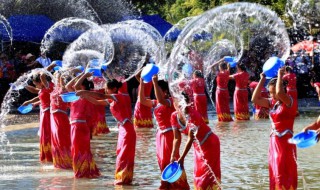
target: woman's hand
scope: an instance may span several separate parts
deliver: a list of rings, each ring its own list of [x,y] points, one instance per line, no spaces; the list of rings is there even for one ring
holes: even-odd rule
[[[25,101],[22,105],[22,106],[26,106],[31,103],[29,101]]]
[[[177,161],[176,160],[174,156],[171,156],[170,161],[170,163],[175,162],[173,161]]]
[[[157,82],[158,80],[158,75],[156,73],[154,76],[153,74],[152,80],[153,82]]]
[[[285,67],[281,67],[278,71],[278,76],[283,76],[284,75]]]
[[[184,170],[184,157],[180,157],[178,160],[178,164],[179,163],[182,170]]]
[[[263,71],[261,74],[260,72],[260,79],[264,79],[266,76]]]

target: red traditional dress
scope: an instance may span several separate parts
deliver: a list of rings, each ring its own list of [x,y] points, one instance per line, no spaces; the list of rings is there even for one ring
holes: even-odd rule
[[[134,113],[134,126],[138,128],[151,128],[153,127],[152,116],[151,108],[142,104],[138,101],[135,106]],[[150,82],[145,84],[145,91],[144,89],[145,96],[146,98],[150,98],[150,94],[152,89],[152,82]],[[125,105],[124,103],[123,107],[127,107],[126,103]],[[139,92],[140,90],[140,85],[138,90]]]
[[[170,106],[165,106],[157,102],[157,100],[153,100],[154,114],[159,127],[158,126],[156,137],[156,151],[158,162],[159,168],[160,166],[160,170],[162,173],[166,166],[170,164],[171,153],[173,148],[173,143],[174,137],[171,125],[170,119],[171,115],[175,110],[173,104],[173,100],[174,99],[170,98],[166,100],[170,103]],[[174,183],[164,183],[162,180],[159,189],[190,189],[189,185],[188,184],[186,176],[184,172],[182,177],[177,181]],[[180,155],[177,155],[176,159],[178,159]]]
[[[226,72],[220,72],[218,73],[216,81],[217,81],[216,96],[216,110],[218,118],[218,121],[225,122],[233,121],[233,120],[230,114],[229,97],[228,85],[229,77],[229,71],[224,71]]]
[[[50,112],[50,94],[53,90],[54,85],[53,83],[49,83],[49,87],[48,88],[44,88],[39,91],[40,107],[40,127],[39,131],[40,135],[40,161],[44,161],[51,162],[53,161],[52,155],[51,144],[51,133]]]
[[[261,119],[268,119],[269,117],[269,108],[262,107],[258,105],[254,104],[254,119],[258,120]],[[264,87],[263,86],[261,93],[261,97],[267,98],[269,97],[267,89]],[[257,86],[258,84],[258,82],[254,81],[249,84],[250,91],[251,90],[253,92]]]
[[[76,101],[71,103],[70,113],[71,127],[71,150],[73,162],[73,168],[74,174],[76,178],[95,178],[101,175],[93,158],[90,147],[90,126],[87,124],[93,122],[94,117],[90,117],[93,115],[88,110],[94,110],[93,104],[85,99],[81,98]]]
[[[297,189],[298,178],[297,175],[296,150],[296,146],[287,142],[293,135],[293,129],[294,121],[297,109],[297,100],[291,97],[292,103],[290,107],[287,106],[281,102],[270,99],[270,107],[272,108],[270,111],[270,116],[272,124],[269,147],[269,167],[270,189],[272,190],[281,189],[286,190]]]
[[[122,85],[122,87],[118,89],[118,93],[124,95],[124,97],[126,104],[126,108],[127,108],[129,113],[130,113],[131,116],[132,114],[131,100],[128,92],[127,82],[123,82]]]
[[[180,122],[178,116],[178,112],[174,112],[171,116],[171,121],[172,127],[176,130],[178,130],[182,133],[188,135],[190,129],[195,133],[195,141],[193,142],[194,150],[194,185],[196,190],[217,189],[221,188],[220,184],[221,180],[220,157],[220,142],[218,136],[214,134],[204,121],[201,116],[198,112],[191,108],[190,107],[188,115],[187,125],[185,126]]]
[[[107,124],[106,119],[106,115],[105,106],[101,105],[94,105],[93,104],[94,108],[92,111],[92,116],[95,117],[94,122],[91,124],[89,124],[91,128],[92,131],[92,135],[104,134],[108,134],[110,131]],[[99,89],[101,90],[95,90],[95,92],[103,93],[104,95],[104,89]]]
[[[288,73],[283,76],[283,81],[287,81],[287,87],[286,85],[287,94],[289,95],[296,100],[298,100],[298,95],[296,87],[296,75],[293,73]],[[296,107],[297,106],[296,116],[299,116],[298,105],[297,103]]]
[[[116,160],[115,181],[115,185],[125,184],[129,184],[133,181],[134,161],[135,156],[136,138],[136,133],[133,126],[131,119],[132,115],[131,116],[127,109],[123,109],[126,103],[125,100],[125,96],[121,94],[112,94],[114,100],[107,100],[110,104],[110,110],[115,119],[118,121],[118,127],[119,131],[118,133],[117,152],[116,150],[117,156]]]
[[[188,95],[190,104],[189,106],[193,107],[194,109],[194,99],[192,85],[191,81],[190,81],[184,80],[186,81],[181,81],[179,84],[179,88],[183,91]]]
[[[243,72],[239,72],[233,75],[234,78],[236,83],[236,86],[233,99],[234,107],[235,120],[249,120],[250,118],[248,100],[248,88],[247,90],[249,75],[247,72],[241,71]]]
[[[63,102],[60,96],[63,93],[61,87],[55,87],[54,91],[50,94],[51,104],[51,133],[52,150],[53,158],[53,163],[54,167],[58,168],[67,169],[72,169],[71,144],[71,135],[70,137],[71,127],[69,121],[68,114],[67,110],[69,106],[67,103]]]
[[[191,86],[193,91],[194,103],[195,109],[200,113],[207,124],[209,123],[207,109],[207,98],[205,92],[205,82],[203,78],[196,78],[191,80]]]

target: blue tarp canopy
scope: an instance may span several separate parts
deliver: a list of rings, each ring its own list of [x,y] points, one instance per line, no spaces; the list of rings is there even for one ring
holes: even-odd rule
[[[54,21],[44,15],[16,15],[8,17],[8,21],[12,29],[13,37],[13,41],[27,42],[31,42],[40,43],[45,33],[54,23]],[[6,31],[3,25],[0,22],[0,33],[3,38],[1,39],[4,41],[10,41],[9,36]]]
[[[142,20],[147,23],[151,25],[158,30],[161,35],[164,36],[168,30],[172,27],[172,24],[163,19],[158,15],[145,15],[141,17],[140,16],[139,20]]]

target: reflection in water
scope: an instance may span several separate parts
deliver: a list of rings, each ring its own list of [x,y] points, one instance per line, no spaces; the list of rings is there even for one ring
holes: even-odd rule
[[[2,186],[6,189],[88,189],[146,190],[157,189],[160,184],[161,173],[158,167],[155,149],[155,129],[141,129],[137,130],[137,142],[133,186],[113,186],[115,166],[117,135],[117,128],[111,117],[107,117],[108,123],[111,128],[111,134],[94,137],[92,141],[92,152],[102,175],[99,179],[74,179],[72,170],[67,170],[55,169],[49,164],[39,164],[39,156],[37,130],[37,125],[31,128],[27,129],[6,132],[8,138],[12,149],[12,159],[5,158],[4,154],[0,152],[0,179]],[[223,189],[269,189],[268,164],[267,156],[268,152],[270,120],[240,122],[220,123],[212,122],[212,119],[217,119],[210,117],[211,121],[210,125],[215,133],[220,137],[221,147],[221,153],[222,185]],[[318,145],[308,149],[298,149],[298,155],[299,189],[304,189],[304,185],[311,189],[317,189],[320,185],[319,176],[320,160],[319,152],[320,146]],[[185,161],[185,167],[190,185],[193,186],[193,156],[191,150]],[[311,123],[315,118],[315,114],[307,117],[301,116],[295,120],[295,130],[296,134],[307,123]],[[188,137],[183,136],[183,143]]]

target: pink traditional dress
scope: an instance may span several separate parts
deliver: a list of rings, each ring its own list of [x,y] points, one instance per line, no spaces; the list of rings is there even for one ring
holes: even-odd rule
[[[233,121],[233,120],[230,114],[229,97],[228,85],[229,77],[229,71],[225,71],[223,72],[219,72],[217,76],[217,80],[216,97],[216,110],[218,118],[218,121],[222,122],[226,122]]]
[[[126,108],[127,108],[129,113],[130,113],[131,116],[132,114],[131,100],[128,92],[127,82],[122,82],[122,87],[118,89],[118,93],[124,95],[124,97],[126,104]]]
[[[92,131],[92,135],[105,134],[111,133],[110,132],[110,131],[107,124],[106,119],[106,115],[105,106],[101,105],[94,105],[93,104],[94,108],[92,111],[92,116],[96,118],[95,119],[91,127],[91,123],[90,126]],[[95,90],[95,92],[104,93],[104,89],[99,89],[101,90]]]
[[[112,94],[114,100],[107,100],[110,104],[110,110],[115,119],[118,121],[118,130],[119,128],[118,137],[117,150],[116,152],[117,156],[116,160],[115,181],[115,185],[127,184],[131,184],[133,179],[134,163],[135,154],[136,140],[136,133],[134,129],[133,124],[131,120],[131,116],[127,109],[123,109],[126,103],[125,100],[125,96],[120,94]]]
[[[53,160],[52,156],[51,143],[51,133],[50,112],[50,94],[53,90],[54,85],[53,83],[49,83],[49,87],[48,88],[44,88],[39,91],[40,107],[40,127],[39,131],[40,135],[40,161],[48,162],[52,162]]]
[[[70,113],[71,129],[71,151],[73,162],[73,168],[74,174],[76,178],[95,178],[100,176],[100,172],[96,165],[91,152],[90,141],[90,126],[87,124],[93,122],[93,118],[91,112],[87,111],[94,109],[93,104],[85,99],[81,98],[76,101],[71,103]]]
[[[247,90],[249,75],[247,72],[241,71],[243,72],[239,72],[233,75],[234,78],[236,83],[236,86],[233,99],[234,107],[235,120],[249,120],[250,118],[248,100],[248,88]]]
[[[296,151],[296,145],[288,143],[288,141],[293,135],[293,129],[294,121],[297,109],[297,100],[296,100],[290,96],[292,103],[289,107],[282,103],[273,99],[269,99],[271,108],[270,113],[271,122],[272,122],[270,139],[269,148],[269,168],[270,188],[271,190],[282,189],[289,190],[293,189],[297,189],[298,178],[297,175],[297,165],[296,160],[297,156]]]
[[[68,103],[63,102],[60,96],[63,93],[61,87],[56,87],[50,95],[51,103],[51,132],[52,151],[53,157],[53,163],[54,167],[58,168],[67,169],[72,169],[71,144],[71,137],[70,135],[71,131],[71,127],[69,122],[68,113],[67,111],[69,106]]]
[[[261,119],[268,119],[269,117],[269,108],[262,107],[258,105],[254,104],[254,119],[258,120]],[[266,98],[268,98],[269,97],[267,89],[264,86],[261,91],[261,97]],[[254,81],[249,84],[249,88],[250,88],[252,92],[254,91],[258,84],[258,82]]]
[[[134,126],[137,128],[151,128],[153,127],[152,116],[151,108],[142,104],[138,101],[135,106],[134,113]],[[150,94],[152,89],[152,82],[150,82],[145,84],[145,91],[144,89],[145,96],[146,98],[150,98]],[[140,90],[140,85],[138,90],[139,92]],[[123,106],[126,107],[125,103]]]
[[[194,152],[194,185],[196,190],[220,189],[221,176],[220,161],[220,142],[218,136],[214,134],[204,121],[201,116],[198,112],[191,108],[190,107],[187,119],[187,125],[185,126],[181,123],[178,117],[178,112],[174,112],[171,116],[171,123],[174,130],[178,130],[182,133],[188,135],[190,129],[195,133],[195,141],[193,142]]]
[[[283,81],[287,81],[287,87],[286,85],[287,94],[291,96],[293,98],[297,100],[298,100],[298,93],[296,87],[296,75],[293,73],[288,73],[283,76]],[[296,107],[297,106],[296,116],[299,116],[298,105],[297,103]]]
[[[153,100],[154,114],[159,127],[158,126],[156,137],[156,152],[159,166],[162,173],[166,166],[170,164],[171,154],[173,147],[173,143],[174,137],[170,120],[171,114],[175,111],[172,98],[167,99],[167,100],[170,104],[170,106],[165,106],[157,102],[157,100]],[[161,180],[161,185],[159,189],[190,189],[185,172],[184,171],[182,177],[178,178],[180,179],[174,183],[165,183]],[[178,159],[180,155],[177,155],[176,159]]]
[[[200,113],[207,124],[209,123],[207,109],[207,98],[205,92],[205,82],[203,78],[196,78],[191,80],[191,85],[193,92],[194,102],[194,106],[196,110]]]

